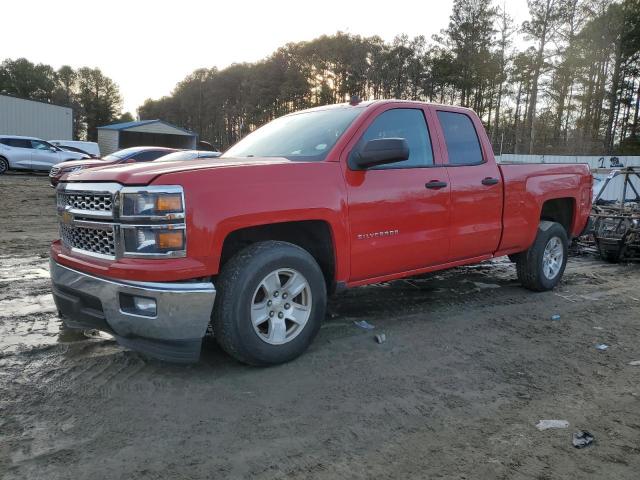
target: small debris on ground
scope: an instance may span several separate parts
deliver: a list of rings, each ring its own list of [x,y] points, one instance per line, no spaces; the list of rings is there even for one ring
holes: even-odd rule
[[[386,339],[386,335],[383,333],[381,334],[379,334],[375,335],[375,339],[378,344],[382,344],[385,343]]]
[[[637,361],[633,361],[629,362],[629,365],[634,366],[640,366],[640,360],[635,360]]]
[[[595,348],[600,351],[604,351],[608,349],[610,347],[606,344],[600,343],[595,345]]]
[[[541,420],[535,425],[541,431],[549,429],[568,428],[569,422],[565,420],[549,419]]]
[[[488,283],[480,282],[473,282],[474,286],[478,289],[482,290],[483,289],[493,289],[500,288],[501,286],[497,284]]]
[[[592,434],[586,431],[580,431],[573,434],[572,442],[575,448],[583,448],[588,446],[592,444],[594,440],[594,438]]]
[[[375,326],[369,323],[365,320],[360,320],[362,321],[354,321],[354,324],[359,327],[367,330],[371,330],[375,328]]]
[[[559,314],[555,314],[551,316],[551,319],[552,321],[556,321],[560,320],[561,316]]]

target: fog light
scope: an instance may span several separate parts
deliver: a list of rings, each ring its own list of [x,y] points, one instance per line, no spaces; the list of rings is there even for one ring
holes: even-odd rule
[[[157,316],[157,305],[156,300],[152,298],[131,295],[120,293],[120,306],[122,311],[126,313],[149,317],[153,317]]]
[[[142,297],[134,296],[133,299],[135,308],[142,313],[151,316],[156,316],[157,312],[156,300],[154,299]]]

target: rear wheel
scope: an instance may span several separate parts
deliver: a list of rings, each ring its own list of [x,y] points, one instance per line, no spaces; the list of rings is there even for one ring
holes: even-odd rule
[[[560,281],[566,266],[568,250],[568,242],[566,230],[558,222],[542,221],[539,226],[537,235],[533,244],[529,249],[518,256],[516,265],[518,278],[524,287],[536,291],[545,291],[553,289]]]
[[[271,365],[290,361],[305,351],[319,330],[326,309],[326,287],[323,274],[315,259],[305,250],[290,243],[275,241],[265,241],[249,246],[238,253],[224,266],[217,282],[218,291],[212,319],[214,337],[220,346],[228,353],[241,362],[253,365]]]
[[[4,174],[5,173],[9,170],[9,166],[8,161],[4,158],[0,157],[0,175]]]

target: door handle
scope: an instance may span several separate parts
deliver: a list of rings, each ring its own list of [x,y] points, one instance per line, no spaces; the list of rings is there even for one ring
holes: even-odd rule
[[[443,188],[447,186],[447,183],[442,181],[431,181],[427,183],[426,182],[425,187],[428,189],[439,189]]]
[[[480,182],[484,185],[490,186],[491,185],[495,185],[499,183],[499,181],[497,178],[487,177]]]

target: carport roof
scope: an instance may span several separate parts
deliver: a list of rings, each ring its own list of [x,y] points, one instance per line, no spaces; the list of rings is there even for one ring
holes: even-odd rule
[[[163,121],[159,119],[154,119],[152,120],[146,120],[136,121],[117,123],[109,125],[97,127],[98,129],[115,130],[121,131],[154,123],[160,123],[194,136],[196,135],[195,133],[185,129],[176,126],[167,122]]]

